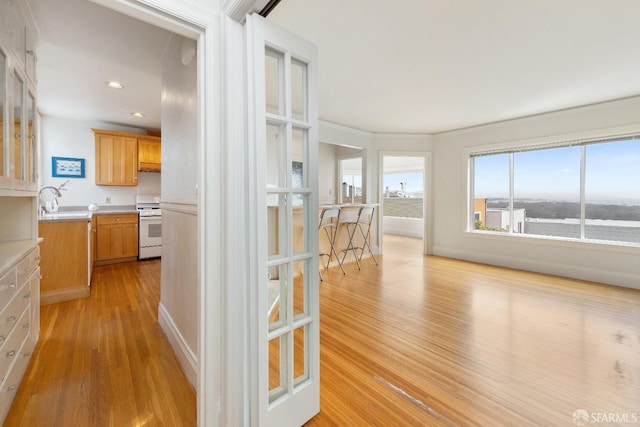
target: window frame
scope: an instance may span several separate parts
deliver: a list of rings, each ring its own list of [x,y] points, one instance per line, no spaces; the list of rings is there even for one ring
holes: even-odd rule
[[[591,144],[606,143],[612,143],[618,141],[640,139],[640,124],[577,133],[515,141],[481,145],[463,148],[467,184],[466,193],[466,206],[463,229],[464,234],[476,237],[494,237],[534,239],[562,242],[581,245],[598,245],[620,247],[627,247],[633,250],[640,248],[640,243],[604,240],[589,239],[585,237],[586,199],[585,181],[586,177],[586,146]],[[514,154],[519,152],[569,147],[580,146],[580,238],[572,238],[556,236],[516,233],[513,230],[514,211],[513,207],[514,197]],[[475,194],[474,181],[475,177],[474,162],[474,157],[500,154],[509,154],[509,211],[510,219],[509,229],[505,232],[499,232],[475,229]]]

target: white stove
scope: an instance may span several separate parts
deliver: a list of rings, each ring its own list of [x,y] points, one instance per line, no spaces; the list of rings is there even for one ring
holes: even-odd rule
[[[136,198],[136,208],[139,214],[139,252],[138,259],[144,259],[153,258],[161,256],[162,239],[162,212],[160,206],[160,197],[152,195],[138,195]]]

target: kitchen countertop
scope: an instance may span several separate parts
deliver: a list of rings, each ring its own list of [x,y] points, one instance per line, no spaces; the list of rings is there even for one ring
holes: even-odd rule
[[[61,207],[58,212],[41,214],[38,218],[39,221],[52,222],[65,222],[90,220],[94,214],[109,214],[138,213],[134,205],[130,206],[117,206],[101,207],[96,211],[90,211],[85,207]]]

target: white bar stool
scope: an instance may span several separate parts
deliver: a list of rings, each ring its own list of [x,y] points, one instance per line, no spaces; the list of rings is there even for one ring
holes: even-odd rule
[[[358,268],[360,271],[360,262],[367,247],[376,265],[379,265],[370,247],[370,233],[371,227],[374,217],[374,206],[365,205],[358,208],[350,209],[350,215],[342,215],[342,219],[341,224],[345,225],[349,239],[347,247],[342,249],[343,255],[342,262],[343,264],[348,252],[353,252],[354,257]],[[355,246],[357,231],[358,230],[363,239],[362,246]],[[357,250],[361,251],[358,257]]]
[[[319,231],[323,229],[329,244],[329,248],[328,253],[320,253],[319,257],[327,256],[328,258],[325,268],[327,270],[334,255],[344,275],[345,271],[335,248],[335,242],[340,219],[340,208],[336,206],[337,207],[325,207],[321,209],[319,221]],[[320,279],[323,280],[322,274],[320,271]]]

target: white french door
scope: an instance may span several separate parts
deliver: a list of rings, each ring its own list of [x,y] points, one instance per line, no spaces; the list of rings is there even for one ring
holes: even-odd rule
[[[250,183],[252,230],[251,243],[253,251],[250,297],[251,302],[250,344],[251,388],[251,426],[299,426],[319,412],[319,389],[318,220],[317,169],[318,147],[318,119],[315,90],[316,74],[316,49],[313,44],[276,26],[258,15],[248,15],[246,24],[248,52],[249,123]]]

